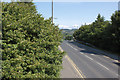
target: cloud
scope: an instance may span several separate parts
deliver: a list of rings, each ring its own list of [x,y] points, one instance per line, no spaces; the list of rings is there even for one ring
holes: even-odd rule
[[[80,26],[76,24],[72,26],[62,25],[57,26],[61,29],[78,29],[79,27]]]
[[[59,25],[58,27],[61,29],[79,29],[81,26],[86,24],[87,25],[91,24],[93,22],[87,22],[89,23],[80,24],[82,25],[75,24],[71,26],[65,25]]]
[[[73,29],[69,26],[65,25],[59,25],[59,28],[62,29]]]

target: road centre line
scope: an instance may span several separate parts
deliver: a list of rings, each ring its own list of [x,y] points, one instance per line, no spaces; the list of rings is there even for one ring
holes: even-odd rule
[[[106,69],[110,71],[109,69],[100,63],[96,61],[95,62],[100,65]],[[94,60],[92,58],[86,55],[83,56],[85,56],[91,60]],[[73,48],[74,49],[72,46],[67,43],[67,45]],[[85,54],[81,52],[79,52],[82,54]],[[94,55],[94,56],[96,55],[92,54],[90,55]]]
[[[100,65],[106,69],[110,71],[107,67],[96,61],[95,62]],[[92,58],[86,55],[85,54],[86,57],[92,60],[94,60]]]
[[[103,67],[108,70],[109,70],[109,69],[100,63],[96,61],[95,62]],[[94,60],[92,58],[86,55],[85,54],[86,57],[92,60]],[[66,44],[74,49],[70,44],[66,43]],[[81,53],[81,52],[80,51],[80,53]]]
[[[105,66],[100,63],[96,61],[95,62],[103,67],[113,73],[117,76],[119,75],[117,74],[114,72],[113,72]],[[91,58],[92,60],[92,58],[86,55],[84,55],[90,59]]]
[[[96,61],[95,62],[100,65],[106,69],[110,71],[109,69],[100,63]],[[90,59],[91,60],[92,60],[94,59],[86,55],[83,55],[86,57]],[[80,53],[84,54],[81,52],[80,52]]]
[[[92,58],[86,55],[85,56],[91,60],[94,60]]]
[[[109,69],[100,63],[99,62],[95,62],[100,65],[108,70],[109,70]]]
[[[113,73],[118,76],[119,75],[109,70],[107,67],[96,61],[95,62],[103,67]],[[85,56],[90,59],[94,61],[91,57],[88,56],[81,52],[80,53],[85,55],[83,56]],[[75,48],[73,48],[70,44],[66,43],[66,44],[75,50]],[[92,54],[90,54],[94,56],[96,55]],[[105,55],[104,57],[106,57]],[[107,58],[109,58],[108,56]]]
[[[94,59],[86,55],[83,55],[86,57],[90,59],[91,60],[92,60]],[[85,54],[81,52],[80,52],[80,54]]]
[[[73,49],[77,51],[77,49],[72,47]]]
[[[98,61],[97,64],[98,64],[105,68],[116,75],[117,76],[119,75],[117,74],[116,73],[111,71],[106,67],[100,63]]]
[[[78,50],[70,45],[71,44],[65,43],[72,48],[77,51]]]

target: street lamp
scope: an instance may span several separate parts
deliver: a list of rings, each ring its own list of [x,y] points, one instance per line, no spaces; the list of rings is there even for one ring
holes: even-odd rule
[[[52,1],[52,25],[53,23],[53,0]]]

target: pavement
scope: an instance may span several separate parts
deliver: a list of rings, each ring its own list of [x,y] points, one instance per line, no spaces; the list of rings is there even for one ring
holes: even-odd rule
[[[63,58],[63,64],[62,62],[63,69],[61,71],[60,78],[83,78],[81,77],[83,76],[79,75],[79,71],[77,69],[75,63],[74,65],[72,61],[66,54]],[[59,49],[63,52],[63,50],[59,45]]]
[[[86,46],[73,41],[63,41],[60,48],[62,52],[63,51],[67,52],[67,54],[68,55],[64,56],[63,61],[63,70],[61,70],[61,76],[59,77],[64,78],[114,78],[118,79],[119,76],[118,71],[119,65],[120,63],[116,60],[112,59],[109,57],[100,53],[102,53],[102,51]]]
[[[80,78],[80,77],[77,72],[71,64],[65,56],[63,59],[63,62],[62,67],[63,65],[63,70],[61,70],[61,78]]]

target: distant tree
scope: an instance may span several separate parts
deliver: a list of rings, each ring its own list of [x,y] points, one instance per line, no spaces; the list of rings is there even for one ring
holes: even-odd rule
[[[77,40],[78,40],[80,32],[81,31],[77,30],[73,33],[73,37]]]
[[[65,40],[72,40],[74,38],[70,35],[66,35],[65,38]]]

